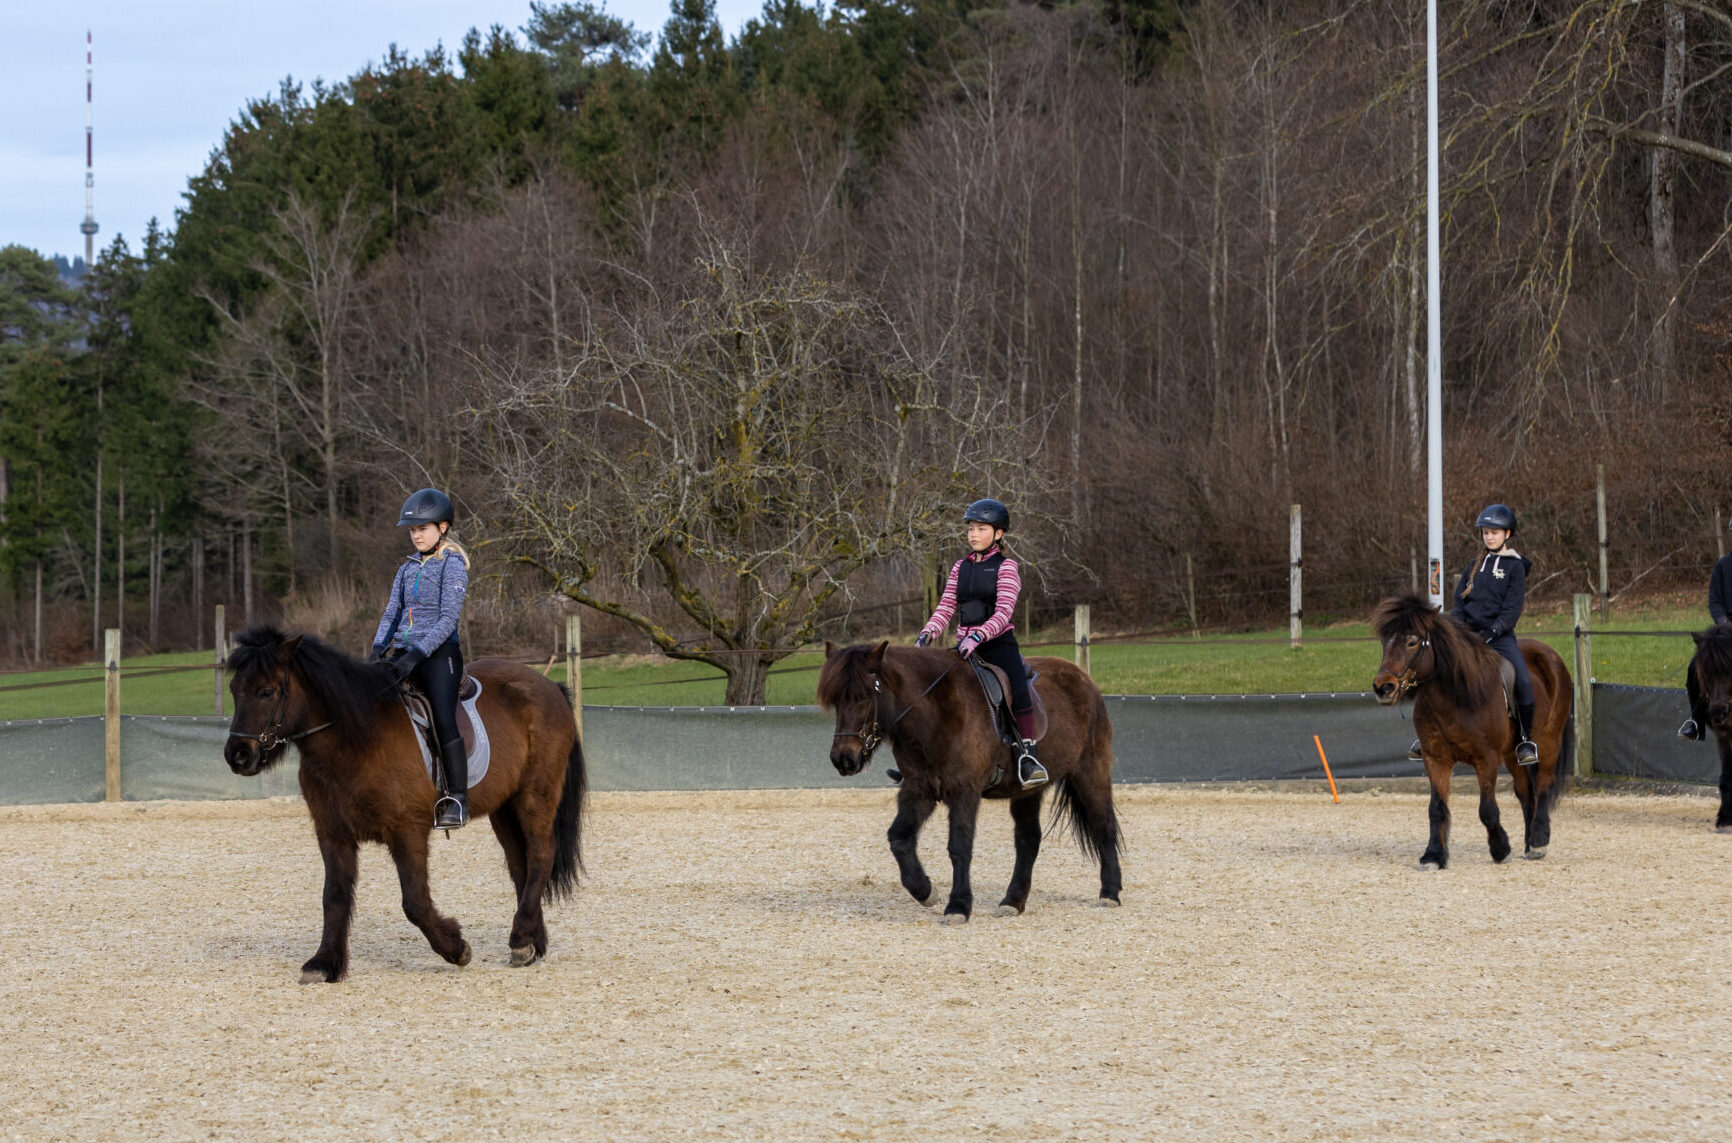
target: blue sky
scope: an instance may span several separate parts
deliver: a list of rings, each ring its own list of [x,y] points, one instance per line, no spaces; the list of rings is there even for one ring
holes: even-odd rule
[[[19,243],[45,254],[82,255],[84,156],[84,38],[87,27],[94,34],[95,199],[99,249],[121,232],[135,248],[150,217],[170,228],[188,177],[198,171],[246,100],[274,92],[283,78],[341,80],[381,57],[391,43],[416,56],[440,42],[453,51],[469,27],[520,29],[529,16],[529,0],[300,0],[265,4],[246,0],[0,0],[0,246]],[[667,0],[610,0],[606,8],[646,31],[658,31],[668,14]],[[761,0],[717,0],[718,14],[730,36],[762,8]]]

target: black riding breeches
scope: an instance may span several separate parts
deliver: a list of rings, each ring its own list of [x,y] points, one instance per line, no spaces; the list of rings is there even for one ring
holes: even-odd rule
[[[447,641],[413,669],[410,675],[412,683],[427,696],[431,717],[437,740],[441,745],[459,738],[456,715],[459,691],[464,672],[463,660],[459,645]]]
[[[1704,732],[1706,731],[1707,712],[1706,697],[1702,694],[1697,672],[1698,664],[1697,656],[1693,655],[1686,672],[1685,685],[1690,715]]]
[[[1535,701],[1528,666],[1513,634],[1507,633],[1488,643],[1490,647],[1511,663],[1515,670],[1515,700],[1518,705],[1532,705]]]
[[[1029,689],[1026,667],[1013,633],[1006,633],[980,645],[974,654],[1004,671],[1009,682],[1012,713],[1024,713],[1032,709],[1033,704]]]

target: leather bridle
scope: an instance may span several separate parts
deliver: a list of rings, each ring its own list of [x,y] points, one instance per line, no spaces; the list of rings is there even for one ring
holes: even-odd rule
[[[332,725],[331,721],[297,732],[284,734],[282,726],[286,714],[287,684],[286,679],[277,687],[277,697],[265,728],[256,734],[237,730],[235,722],[231,722],[230,737],[253,740],[257,742],[262,753],[268,753],[283,745],[299,741]]]
[[[1423,683],[1425,678],[1418,677],[1416,665],[1420,652],[1430,647],[1431,641],[1428,637],[1422,637],[1418,643],[1412,650],[1403,666],[1403,670],[1396,677],[1396,699],[1397,703],[1407,693]],[[1386,643],[1386,659],[1390,648]],[[1390,642],[1395,641],[1393,636]]]
[[[878,715],[879,704],[884,696],[879,673],[875,670],[871,672],[874,696],[873,705],[873,718],[871,724],[858,731],[842,731],[834,733],[832,738],[850,736],[859,737],[862,741],[861,761],[864,766],[870,759],[875,750],[913,708],[936,688],[957,664],[964,661],[960,657],[926,687],[914,701],[910,703],[885,726],[881,727]]]

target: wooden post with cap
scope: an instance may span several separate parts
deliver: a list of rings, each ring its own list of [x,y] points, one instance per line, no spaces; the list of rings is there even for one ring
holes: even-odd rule
[[[579,612],[573,611],[566,616],[566,672],[576,730],[580,741],[583,733],[583,706],[581,672],[581,622]]]
[[[120,684],[121,633],[118,628],[105,629],[104,671],[105,682],[105,801],[116,802],[122,800],[121,779]]]
[[[1076,605],[1074,613],[1074,661],[1085,673],[1092,676],[1090,646],[1091,632],[1090,609],[1089,605]]]
[[[1591,776],[1593,753],[1593,712],[1591,639],[1590,630],[1594,596],[1584,593],[1573,595],[1574,657],[1573,684],[1575,751],[1573,765],[1575,776],[1585,778]]]

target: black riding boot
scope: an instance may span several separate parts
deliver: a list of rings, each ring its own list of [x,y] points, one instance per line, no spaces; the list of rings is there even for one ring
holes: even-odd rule
[[[467,792],[468,786],[468,769],[465,745],[460,737],[441,744],[440,759],[446,782],[446,793],[436,802],[434,829],[455,829],[466,825],[469,819]]]
[[[1530,739],[1535,711],[1535,703],[1518,704],[1518,727],[1521,738],[1516,750],[1517,763],[1526,766],[1537,765],[1539,758],[1536,744]]]
[[[1049,774],[1035,755],[1035,742],[1032,737],[1035,732],[1035,715],[1031,712],[1016,713],[1015,717],[1021,742],[1017,757],[1018,780],[1023,790],[1037,787],[1049,781]]]

